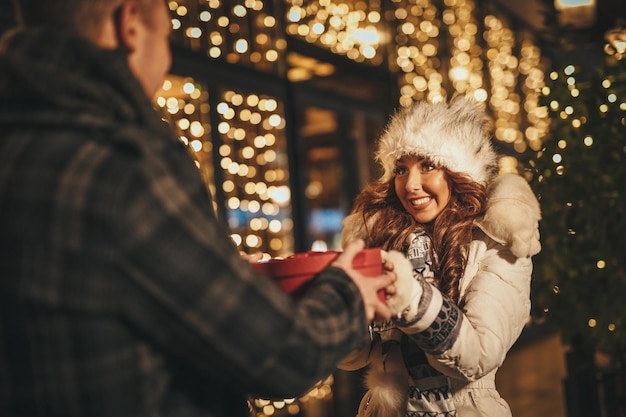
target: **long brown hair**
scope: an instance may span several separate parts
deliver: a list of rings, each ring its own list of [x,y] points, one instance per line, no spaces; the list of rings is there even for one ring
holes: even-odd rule
[[[360,213],[367,228],[366,247],[380,247],[386,250],[393,249],[403,251],[408,235],[419,230],[425,231],[432,240],[432,250],[431,257],[435,265],[435,275],[438,288],[455,302],[459,302],[459,285],[466,263],[468,246],[472,239],[473,221],[485,212],[486,190],[484,186],[462,175],[443,168],[451,191],[451,198],[445,208],[430,224],[420,224],[405,210],[395,192],[394,178],[386,182],[376,182],[371,184],[356,197],[351,213]]]

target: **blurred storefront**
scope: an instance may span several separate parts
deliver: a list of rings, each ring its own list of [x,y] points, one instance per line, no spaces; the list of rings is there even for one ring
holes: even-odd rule
[[[341,221],[361,188],[380,174],[372,158],[376,142],[393,110],[418,99],[439,100],[464,92],[483,102],[494,120],[494,143],[502,155],[500,170],[526,175],[526,162],[539,150],[550,127],[548,112],[539,102],[549,74],[550,64],[535,29],[516,18],[496,0],[343,0],[339,1],[277,0],[169,0],[172,22],[173,68],[153,102],[190,150],[213,198],[218,217],[228,225],[242,253],[263,252],[266,257],[282,257],[306,250],[340,250]],[[557,336],[532,332],[513,350],[499,374],[498,383],[515,416],[566,416],[563,381],[566,377],[565,350]],[[361,373],[336,372],[302,398],[277,400],[251,399],[251,416],[349,417],[355,413],[362,387]],[[0,7],[0,30],[12,26],[10,6],[4,2]]]
[[[417,99],[440,100],[457,93],[468,93],[484,103],[494,120],[495,144],[504,156],[500,168],[521,173],[522,161],[539,148],[550,124],[545,110],[539,106],[539,95],[544,84],[546,63],[532,31],[507,15],[495,2],[477,2],[473,0],[315,1],[182,1],[169,1],[173,25],[174,66],[155,102],[191,150],[216,202],[216,210],[232,231],[232,236],[242,252],[264,251],[266,257],[285,256],[306,250],[340,250],[341,223],[359,189],[380,175],[372,158],[375,144],[393,110]],[[361,394],[362,374],[337,372],[301,398],[272,401],[251,398],[252,416],[279,416],[340,417],[354,415]],[[555,380],[556,397],[562,381]]]
[[[379,176],[372,158],[374,144],[393,110],[416,99],[439,100],[458,92],[470,94],[484,102],[494,116],[496,141],[500,148],[517,159],[539,146],[549,124],[545,113],[538,105],[538,94],[544,83],[544,61],[531,30],[518,26],[494,4],[469,0],[346,1],[337,3],[328,1],[183,1],[169,1],[173,25],[174,66],[155,102],[193,152],[216,202],[218,211],[233,231],[233,237],[243,252],[264,251],[268,256],[283,256],[303,250],[339,249],[341,220],[347,213],[354,197],[363,185]]]

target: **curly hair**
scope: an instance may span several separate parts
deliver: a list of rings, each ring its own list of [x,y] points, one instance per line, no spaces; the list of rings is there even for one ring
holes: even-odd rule
[[[468,246],[472,239],[473,221],[484,213],[486,198],[486,189],[483,185],[473,181],[466,176],[442,168],[451,190],[451,198],[445,208],[430,224],[420,224],[405,210],[395,192],[394,177],[388,181],[372,183],[356,197],[351,213],[360,213],[367,228],[366,246],[403,251],[408,236],[415,231],[424,230],[432,240],[432,258],[435,265],[435,276],[438,288],[455,302],[459,303],[459,285],[466,263]]]

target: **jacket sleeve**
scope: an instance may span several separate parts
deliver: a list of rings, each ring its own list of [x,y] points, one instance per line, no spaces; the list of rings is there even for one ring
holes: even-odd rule
[[[197,380],[193,384],[219,384],[266,397],[290,398],[301,394],[317,381],[331,373],[341,358],[367,341],[367,320],[358,288],[341,269],[330,267],[318,275],[302,298],[295,301],[253,269],[240,255],[228,237],[228,231],[219,224],[210,209],[211,202],[193,164],[185,164],[186,150],[182,149],[178,160],[174,160],[174,150],[161,157],[148,158],[141,164],[133,164],[119,171],[128,173],[124,186],[118,193],[116,235],[114,260],[119,270],[119,295],[120,315],[165,358],[185,369],[192,369]]]
[[[530,282],[532,266],[530,257],[518,258],[513,256],[508,248],[486,237],[473,242],[468,259],[469,269],[463,278],[467,283],[462,289],[461,308],[452,302],[435,287],[424,282],[415,281],[423,288],[421,297],[412,299],[408,306],[397,313],[395,320],[402,330],[422,349],[426,352],[431,365],[447,376],[468,381],[477,380],[501,365],[508,351],[519,336],[530,311]]]

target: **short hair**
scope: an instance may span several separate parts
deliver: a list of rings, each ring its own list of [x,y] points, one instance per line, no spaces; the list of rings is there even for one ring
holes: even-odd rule
[[[77,34],[92,40],[99,34],[106,19],[127,0],[13,0],[18,25],[29,27],[47,27]],[[136,0],[142,9],[148,10],[150,6],[155,4],[155,0]],[[148,12],[143,15],[149,16]]]

